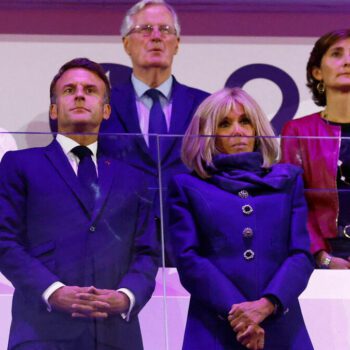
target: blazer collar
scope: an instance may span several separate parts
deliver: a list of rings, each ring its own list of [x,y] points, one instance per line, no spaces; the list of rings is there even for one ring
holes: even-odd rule
[[[131,80],[126,84],[117,89],[117,93],[115,96],[113,103],[115,107],[119,111],[123,121],[127,134],[135,134],[135,136],[128,136],[130,137],[134,137],[137,145],[141,148],[142,152],[148,154],[151,159],[148,149],[148,147],[144,139],[141,135],[141,130],[139,124],[138,114],[136,105],[135,92]]]
[[[172,104],[172,110],[169,133],[169,136],[161,137],[160,144],[162,150],[161,155],[163,161],[171,161],[173,157],[178,158],[180,154],[174,154],[174,152],[171,152],[175,144],[182,142],[182,138],[186,130],[190,120],[192,116],[191,113],[193,106],[193,97],[188,93],[189,91],[187,87],[177,82],[177,80],[173,76],[172,98],[171,96]]]
[[[172,99],[172,115],[170,125],[169,133],[176,135],[183,135],[191,118],[191,112],[193,105],[193,96],[189,94],[189,90],[188,87],[177,82],[177,80],[173,76]]]
[[[115,164],[112,159],[101,154],[98,154],[98,182],[100,191],[99,195],[96,200],[96,203],[94,208],[92,217],[92,221],[96,220],[101,212],[105,202],[110,192],[115,178],[114,177],[115,171],[113,171]]]

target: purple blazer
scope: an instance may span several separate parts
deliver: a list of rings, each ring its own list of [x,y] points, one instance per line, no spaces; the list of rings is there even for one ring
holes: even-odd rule
[[[12,311],[13,315],[9,339],[9,350],[21,343],[32,340],[61,340],[75,338],[87,329],[93,332],[97,331],[97,337],[100,342],[112,345],[119,349],[142,349],[142,342],[137,314],[151,296],[155,285],[155,275],[157,270],[158,246],[149,203],[141,200],[142,174],[125,164],[102,155],[98,155],[99,193],[94,210],[90,211],[84,200],[84,193],[72,168],[58,143],[54,140],[49,146],[6,153],[0,164],[0,270],[13,284],[15,288]],[[99,288],[116,289],[124,287],[130,289],[135,294],[136,302],[130,322],[124,321],[120,315],[112,316],[105,320],[96,320],[74,319],[68,314],[55,311],[48,312],[42,298],[42,293],[56,280],[68,285],[86,286],[93,285]]]
[[[255,300],[265,295],[273,295],[281,304],[279,315],[271,316],[261,324],[266,332],[265,349],[309,350],[313,348],[305,326],[298,301],[298,297],[305,288],[313,269],[312,257],[309,252],[309,240],[306,224],[307,211],[303,191],[301,172],[298,168],[287,164],[279,164],[267,169],[261,169],[262,159],[260,153],[253,153],[219,156],[215,160],[216,169],[211,169],[212,177],[206,181],[193,174],[177,175],[169,186],[170,206],[170,235],[182,284],[190,292],[191,297],[185,334],[183,349],[245,349],[235,340],[235,334],[226,319],[232,304]]]

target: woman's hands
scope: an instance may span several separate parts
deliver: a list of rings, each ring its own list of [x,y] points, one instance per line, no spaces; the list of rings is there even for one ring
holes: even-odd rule
[[[239,332],[238,332],[236,337],[237,341],[243,345],[248,349],[255,350],[260,350],[264,349],[265,333],[264,329],[258,325],[249,325],[246,329],[245,331]]]
[[[332,256],[325,251],[320,251],[315,257],[316,262],[317,266],[322,268],[337,269],[350,269],[350,257],[347,258],[349,259],[345,259],[337,257]],[[327,262],[327,266],[325,266],[325,262]]]
[[[249,349],[256,350],[260,350],[264,348],[264,344],[265,332],[259,325],[262,321],[274,312],[274,306],[268,299],[263,297],[259,300],[232,305],[232,307],[229,313],[228,320],[232,328],[237,333],[236,340]]]
[[[336,257],[332,257],[329,268],[332,269],[350,269],[350,261],[345,259]]]

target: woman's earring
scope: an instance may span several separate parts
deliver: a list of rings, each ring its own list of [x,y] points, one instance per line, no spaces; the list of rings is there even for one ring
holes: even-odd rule
[[[317,90],[320,94],[324,94],[325,90],[325,85],[323,81],[320,81],[316,86]]]

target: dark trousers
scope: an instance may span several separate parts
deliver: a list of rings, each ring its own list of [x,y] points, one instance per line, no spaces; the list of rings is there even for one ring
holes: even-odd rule
[[[11,350],[118,350],[118,348],[111,346],[98,343],[95,338],[90,332],[87,331],[82,333],[79,337],[74,339],[61,341],[57,340],[43,341],[30,341],[19,345]]]

